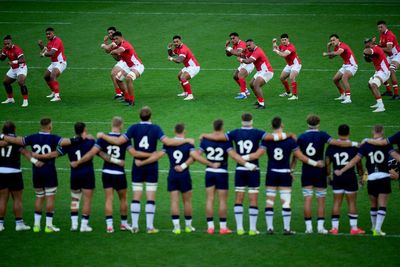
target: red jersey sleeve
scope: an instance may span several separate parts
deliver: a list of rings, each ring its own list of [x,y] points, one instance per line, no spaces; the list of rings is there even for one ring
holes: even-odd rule
[[[395,43],[395,37],[393,33],[392,32],[388,32],[386,40],[386,44],[390,43],[393,44]]]
[[[252,59],[256,60],[261,56],[258,49],[257,49],[251,54],[250,58],[254,58]]]
[[[21,48],[17,47],[16,47],[15,51],[17,59],[18,58],[20,57],[23,56],[23,50]]]
[[[188,49],[186,47],[182,46],[180,50],[179,49],[179,53],[178,56],[182,56],[186,58],[188,53]]]

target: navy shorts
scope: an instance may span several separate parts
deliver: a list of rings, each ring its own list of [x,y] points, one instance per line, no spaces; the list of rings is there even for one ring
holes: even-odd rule
[[[126,176],[125,174],[110,174],[102,172],[102,177],[103,187],[104,189],[111,188],[115,189],[117,191],[125,189],[127,189],[127,185]]]
[[[169,192],[174,191],[178,191],[182,193],[184,193],[192,190],[192,182],[191,177],[189,171],[178,173],[180,172],[170,172],[167,179],[168,183],[168,190]]]
[[[8,189],[10,191],[20,191],[24,189],[22,174],[21,172],[17,173],[0,173],[0,190],[4,189]]]
[[[95,188],[95,176],[93,171],[89,171],[91,172],[81,173],[79,176],[75,174],[72,177],[71,175],[70,186],[71,190],[89,189],[91,190]]]
[[[47,168],[42,170],[39,168],[33,168],[33,187],[36,188],[50,188],[57,187],[58,183],[57,174],[55,168],[54,170]]]
[[[355,175],[349,176],[341,175],[343,176],[334,176],[332,182],[332,188],[335,194],[336,193],[355,192],[359,191],[358,190],[358,183],[357,178]]]
[[[158,165],[151,164],[140,167],[138,167],[134,164],[133,163],[132,172],[132,182],[137,183],[141,183],[145,182],[152,183],[157,183],[158,181]]]
[[[260,172],[258,171],[236,170],[235,175],[235,187],[253,187],[255,188],[260,186]]]
[[[292,185],[292,175],[291,177],[290,173],[282,173],[270,171],[268,171],[266,175],[266,186],[277,187],[291,187]]]
[[[215,186],[216,189],[221,190],[228,190],[229,188],[229,177],[228,173],[222,173],[206,171],[205,178],[205,184],[206,188],[210,187]]]
[[[391,181],[390,177],[385,178],[376,180],[368,181],[367,186],[368,184],[368,194],[374,196],[374,197],[378,197],[379,194],[390,194],[391,192]]]
[[[306,175],[303,173],[301,177],[301,181],[302,187],[311,186],[312,186],[315,188],[327,188],[327,179],[325,175],[321,176],[310,176]]]

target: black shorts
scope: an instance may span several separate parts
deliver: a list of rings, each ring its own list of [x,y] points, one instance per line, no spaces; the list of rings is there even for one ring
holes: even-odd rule
[[[55,169],[53,170],[47,170],[43,171],[41,170],[33,169],[33,187],[36,188],[50,188],[57,187],[58,185],[57,173],[56,173]]]
[[[390,177],[386,177],[386,178],[379,179],[370,181],[368,181],[368,194],[374,196],[374,197],[378,197],[379,194],[390,194],[391,192],[391,181]]]
[[[110,174],[102,172],[102,177],[103,187],[104,189],[111,188],[115,189],[117,191],[125,189],[127,189],[127,185],[126,176],[125,174],[120,174],[114,175],[116,174]]]
[[[326,176],[316,172],[312,172],[308,171],[307,173],[302,172],[301,181],[302,187],[311,186],[312,186],[315,188],[327,188],[327,180]]]
[[[157,183],[158,181],[158,165],[154,166],[153,164],[146,165],[144,166],[138,167],[134,164],[133,163],[132,172],[132,182],[135,183],[141,183],[145,182],[150,183]]]
[[[247,187],[258,188],[260,185],[260,171],[256,170],[257,171],[241,170],[236,170],[235,175],[235,187]]]
[[[293,179],[290,173],[282,173],[270,171],[268,171],[266,177],[266,186],[277,187],[291,187],[292,185],[292,181]]]
[[[95,188],[95,177],[94,172],[89,172],[84,175],[76,176],[71,176],[70,183],[70,189],[73,190],[87,189],[92,190]]]
[[[178,192],[184,193],[192,190],[192,182],[191,177],[189,171],[186,171],[182,172],[170,172],[167,180],[168,184],[167,186],[169,192],[174,191],[180,191]]]
[[[222,173],[206,171],[205,178],[205,184],[206,188],[209,187],[216,186],[214,187],[218,190],[228,190],[229,188],[229,182],[228,173]]]
[[[0,173],[0,190],[4,189],[8,189],[10,191],[20,191],[24,189],[22,174],[21,172],[17,173]]]
[[[344,175],[340,176],[334,176],[332,182],[332,186],[333,192],[337,194],[350,193],[357,192],[358,190],[358,183],[357,178],[354,174],[354,176],[347,176]]]

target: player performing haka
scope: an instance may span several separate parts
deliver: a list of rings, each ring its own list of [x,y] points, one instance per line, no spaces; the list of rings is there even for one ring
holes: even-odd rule
[[[182,41],[180,35],[176,35],[172,38],[173,42],[168,45],[168,60],[172,62],[179,63],[183,63],[184,67],[178,74],[178,78],[180,82],[183,89],[182,93],[178,94],[178,96],[184,97],[184,100],[192,100],[194,99],[189,81],[193,78],[198,74],[200,70],[200,66],[198,62],[194,56],[192,52]]]
[[[245,99],[250,93],[246,87],[246,77],[252,72],[254,68],[254,64],[247,64],[241,63],[238,68],[234,73],[233,78],[240,88],[240,94],[234,98],[238,100]],[[234,32],[229,35],[230,39],[226,41],[226,55],[229,57],[233,55],[239,57],[246,54],[248,52],[246,46],[246,42],[239,39],[239,33]]]
[[[11,84],[17,81],[20,87],[23,100],[22,107],[28,107],[28,90],[25,84],[28,69],[25,60],[23,50],[12,42],[12,39],[10,35],[8,35],[3,38],[4,46],[0,55],[0,60],[3,61],[8,57],[10,68],[5,77],[3,81],[4,86],[7,94],[7,99],[0,103],[4,104],[11,103],[15,103],[13,95],[13,90]]]
[[[66,57],[64,51],[64,46],[62,41],[59,37],[55,36],[54,29],[50,27],[45,30],[46,36],[48,40],[47,46],[45,47],[42,40],[37,41],[40,49],[41,49],[40,55],[43,57],[51,57],[51,65],[47,69],[44,74],[44,78],[52,92],[52,93],[46,97],[51,99],[52,102],[61,101],[60,94],[59,95],[60,90],[59,83],[57,80],[58,78],[63,72],[66,69],[67,65]]]
[[[281,43],[278,47],[276,38],[272,40],[273,46],[273,52],[277,53],[280,56],[284,58],[287,64],[283,70],[281,74],[280,79],[285,89],[285,93],[279,95],[282,97],[289,97],[288,100],[298,100],[297,89],[297,84],[296,79],[301,69],[301,63],[299,58],[297,54],[295,46],[291,43],[290,43],[288,34],[284,33],[280,36],[281,40]],[[291,94],[289,84],[287,80],[288,78],[290,79],[292,88],[292,92]]]

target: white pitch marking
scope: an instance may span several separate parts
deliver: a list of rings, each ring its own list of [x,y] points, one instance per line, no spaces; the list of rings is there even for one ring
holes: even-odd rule
[[[69,22],[22,22],[6,21],[0,21],[0,24],[20,24],[24,25],[26,24],[43,25],[50,25],[48,24],[57,25],[70,25],[73,23]]]

